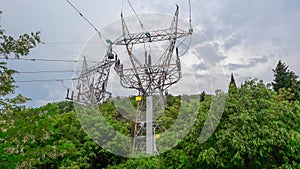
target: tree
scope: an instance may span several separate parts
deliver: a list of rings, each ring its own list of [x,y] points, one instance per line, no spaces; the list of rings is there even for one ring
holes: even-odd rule
[[[300,125],[295,121],[299,121],[300,117],[299,110],[300,112],[299,102],[287,102],[285,99],[279,100],[275,92],[269,89],[262,81],[252,80],[246,81],[244,85],[237,89],[235,93],[228,96],[236,98],[234,100],[230,99],[225,100],[227,101],[224,114],[228,114],[227,118],[222,120],[214,134],[208,141],[209,144],[204,146],[202,151],[199,154],[198,162],[201,168],[300,168],[300,140],[299,133]],[[231,108],[232,103],[236,105],[235,109]]]
[[[298,76],[292,71],[289,70],[287,65],[280,60],[277,65],[275,69],[273,69],[274,77],[272,84],[274,91],[279,92],[280,89],[283,88],[287,89],[289,88],[291,89],[293,94],[295,94],[295,99],[299,99],[300,98],[299,89],[300,89],[299,85],[299,81],[297,81]]]
[[[206,94],[204,90],[200,95],[200,102],[203,102],[205,100],[205,96]]]
[[[292,81],[294,81],[296,77],[292,71],[291,73],[288,69],[288,66],[280,60],[279,61],[275,69],[273,69],[274,76],[274,80],[273,80],[272,84],[274,91],[278,92],[280,88],[286,88],[286,89],[291,87],[292,85]]]
[[[229,85],[231,85],[235,87],[236,87],[236,84],[233,73],[231,73],[231,79]]]
[[[14,111],[0,116],[0,168],[10,169],[11,168],[105,168],[109,165],[113,165],[115,162],[119,162],[122,158],[108,152],[97,145],[85,132],[78,119],[72,103],[70,102],[62,102],[58,103],[48,104],[40,108],[24,109],[20,111]]]
[[[48,104],[40,108],[28,109],[17,111],[0,116],[0,168],[130,168],[300,168],[300,113],[300,107],[299,102],[288,102],[286,96],[290,95],[288,90],[282,88],[281,96],[266,86],[262,81],[254,80],[247,81],[233,93],[229,94],[226,100],[225,111],[217,128],[210,138],[204,142],[199,142],[201,131],[205,123],[214,123],[214,121],[207,121],[208,116],[212,109],[218,109],[219,105],[210,108],[215,96],[207,95],[204,101],[200,103],[198,97],[191,96],[191,101],[186,105],[181,103],[180,98],[172,96],[172,105],[167,107],[161,120],[162,127],[174,124],[179,110],[186,111],[182,114],[198,113],[194,125],[189,130],[188,134],[172,149],[154,157],[142,158],[128,158],[115,155],[100,147],[90,139],[91,134],[99,135],[99,129],[107,129],[100,124],[99,112],[88,111],[84,113],[80,112],[75,113],[73,103],[67,102]],[[105,120],[115,129],[125,134],[129,132],[131,122],[124,119],[118,120],[118,112],[113,103],[101,103],[99,107]],[[89,126],[96,131],[87,135],[84,130],[88,129],[81,125],[93,121],[98,124]],[[179,135],[186,130],[185,125],[175,128],[171,135]],[[156,141],[168,143],[175,141],[170,139],[161,137]],[[123,144],[115,141],[111,143],[123,149]],[[226,96],[219,89],[216,94]],[[116,135],[104,135],[105,139]],[[183,121],[191,120],[188,115]],[[162,119],[168,119],[167,123]],[[78,121],[78,116],[82,116]],[[225,119],[224,114],[228,116]]]
[[[230,80],[228,93],[231,93],[235,91],[237,87],[235,81],[233,73],[231,73],[231,80]]]
[[[298,101],[300,101],[300,80],[298,80],[296,86],[295,91],[295,95],[297,96],[295,96]]]
[[[4,30],[2,29],[0,24],[0,57],[8,59],[11,55],[18,59],[21,56],[25,56],[29,54],[30,50],[31,49],[35,47],[39,42],[40,44],[40,32],[33,33],[21,35],[16,39],[14,37],[6,35]],[[13,99],[5,98],[8,94],[13,94],[15,90],[18,87],[15,85],[15,81],[13,77],[13,75],[18,72],[17,71],[12,69],[9,69],[6,62],[0,62],[0,112],[5,109],[11,107],[15,107],[16,104],[25,102],[27,99],[20,95]],[[0,13],[0,17],[2,13],[2,11],[1,10]]]

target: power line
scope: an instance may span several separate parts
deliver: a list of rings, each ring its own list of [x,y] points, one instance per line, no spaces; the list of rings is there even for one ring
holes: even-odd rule
[[[24,83],[39,82],[48,82],[55,81],[59,82],[64,81],[71,81],[79,79],[77,78],[67,78],[65,79],[42,79],[28,80],[24,80],[14,81],[17,83]]]
[[[139,22],[142,29],[143,32],[144,30],[144,26],[141,20],[137,14],[131,2],[129,1],[131,0],[127,0],[128,3],[135,15]]]
[[[121,13],[123,13],[124,4],[124,0],[122,0],[121,5]]]
[[[137,13],[136,12],[131,2],[129,1],[131,0],[127,0],[128,3],[135,15],[141,27],[142,32],[145,32],[144,25],[141,20]],[[146,45],[144,42],[144,48],[145,52],[147,52]],[[151,52],[151,47],[149,42],[149,55]]]
[[[42,42],[42,44],[54,45],[58,45],[73,44],[84,44],[87,42],[83,41],[66,41],[64,42]],[[96,41],[95,42],[96,44]]]
[[[180,42],[177,46],[177,48],[181,46],[182,45],[186,46],[187,47],[185,51],[180,55],[180,57],[186,54],[190,48],[192,42],[192,38],[191,36],[193,32],[192,23],[192,8],[191,1],[189,0],[189,28],[190,26],[189,31],[189,36],[187,36],[186,36],[184,40]],[[188,37],[189,37],[189,41],[187,46],[184,42],[185,41],[186,41]]]
[[[37,61],[52,62],[67,62],[74,63],[83,62],[83,60],[72,60],[56,59],[44,59],[28,58],[9,58],[4,57],[0,58],[2,60],[15,60],[26,61],[30,61],[34,62]],[[97,61],[86,61],[89,62],[97,63]]]
[[[22,74],[28,74],[43,73],[62,73],[67,72],[72,73],[75,71],[73,70],[47,70],[43,71],[26,71],[28,72],[24,71],[20,71],[17,73]]]
[[[75,56],[80,56],[76,53],[71,51],[58,47],[54,46],[54,43],[52,44],[44,42],[41,42],[41,44],[45,45],[52,48],[62,51],[66,53],[68,53]]]
[[[90,26],[94,28],[94,29],[98,34],[101,41],[106,47],[107,45],[105,42],[106,39],[98,29],[84,16],[69,0],[66,0],[69,5],[76,11],[77,11],[77,12]]]
[[[192,7],[191,0],[189,0],[189,19],[190,29],[192,29]]]
[[[74,44],[86,44],[88,42],[85,41],[63,41],[61,42],[41,42],[43,43],[51,45],[59,45]],[[93,41],[88,41],[89,44],[90,43],[94,43],[95,44],[99,42],[95,40]]]

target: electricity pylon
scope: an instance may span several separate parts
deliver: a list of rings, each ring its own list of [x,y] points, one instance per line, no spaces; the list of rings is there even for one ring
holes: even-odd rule
[[[95,104],[100,103],[105,100],[111,96],[111,93],[106,90],[107,86],[107,84],[110,72],[110,68],[115,62],[114,58],[115,56],[110,49],[108,51],[103,60],[91,67],[88,67],[87,62],[85,56],[84,58],[81,72],[78,78],[78,83],[76,89],[76,93],[74,97],[74,92],[73,90],[70,98],[69,95],[69,90],[68,90],[66,99],[71,100],[77,103],[85,105],[91,104]]]
[[[185,37],[192,34],[191,19],[190,20],[190,28],[188,31],[178,28],[178,23],[179,7],[177,6],[176,11],[169,28],[151,31],[143,31],[139,33],[130,33],[122,14],[121,15],[122,29],[123,35],[111,43],[110,39],[105,41],[109,44],[107,52],[103,60],[94,66],[88,68],[86,58],[84,58],[82,69],[78,79],[78,83],[75,93],[74,90],[69,98],[69,89],[67,92],[67,99],[84,105],[100,103],[112,95],[106,90],[111,66],[115,63],[115,70],[119,77],[121,85],[125,88],[136,89],[145,99],[140,99],[137,106],[136,119],[134,128],[133,151],[137,150],[144,151],[148,154],[152,154],[157,153],[155,133],[159,126],[153,119],[153,96],[155,93],[159,93],[162,99],[162,93],[168,88],[179,81],[182,77],[180,60],[178,52],[178,48],[176,48],[176,52],[174,55],[174,50],[177,39]],[[148,53],[145,47],[144,63],[141,62],[139,58],[134,55],[133,46],[147,43],[149,46],[153,43],[161,42],[164,41],[168,41],[168,46],[158,60],[154,63],[150,52]],[[114,45],[125,46],[131,65],[124,65],[130,68],[125,67],[113,52],[112,47]],[[163,100],[161,105],[164,105]]]
[[[138,33],[130,33],[122,14],[121,13],[121,18],[123,35],[112,43],[115,45],[124,45],[127,51],[131,64],[131,68],[124,68],[123,64],[118,60],[115,67],[115,70],[120,78],[120,82],[123,87],[138,90],[146,99],[146,119],[136,119],[133,144],[138,144],[133,146],[137,148],[139,144],[137,139],[144,135],[146,144],[146,153],[151,154],[155,153],[156,149],[154,130],[153,126],[155,126],[153,119],[153,94],[157,91],[161,93],[171,86],[179,81],[182,75],[181,70],[181,66],[177,47],[176,50],[176,58],[173,60],[175,44],[178,38],[181,38],[192,34],[192,29],[185,31],[182,29],[178,28],[178,21],[179,7],[177,6],[175,14],[173,17],[172,22],[170,27],[166,29],[157,30],[146,32],[145,31]],[[161,41],[168,41],[169,43],[163,54],[154,65],[152,62],[151,52],[149,55],[145,49],[145,63],[143,64],[138,57],[134,56],[133,46],[138,44],[153,43]],[[143,102],[141,101],[138,106],[137,117],[139,118],[144,111]],[[141,131],[146,123],[146,131]]]

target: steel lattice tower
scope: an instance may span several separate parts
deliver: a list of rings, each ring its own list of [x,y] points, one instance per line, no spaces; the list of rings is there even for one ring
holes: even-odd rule
[[[159,93],[161,99],[165,90],[180,80],[182,75],[180,59],[178,53],[178,47],[174,55],[175,44],[177,40],[192,34],[191,19],[190,20],[190,28],[188,31],[178,28],[178,23],[179,7],[176,5],[176,10],[169,28],[151,31],[143,31],[139,33],[130,33],[122,13],[121,15],[122,31],[122,35],[114,41],[106,40],[108,44],[106,54],[101,62],[89,68],[85,56],[83,63],[81,72],[78,78],[78,84],[75,93],[74,90],[69,98],[69,90],[68,90],[66,99],[84,105],[100,103],[111,96],[111,93],[106,90],[108,80],[110,73],[110,68],[114,63],[115,65],[114,69],[120,78],[120,83],[124,88],[135,89],[146,99],[141,99],[138,103],[136,115],[136,119],[134,129],[133,144],[133,151],[138,150],[144,151],[148,154],[153,154],[157,152],[155,134],[160,125],[153,121],[153,96],[155,93]],[[152,58],[150,53],[145,50],[144,63],[141,62],[139,58],[134,55],[133,46],[141,44],[150,44],[163,41],[168,42],[168,46],[159,58],[156,63],[152,63]],[[126,65],[130,67],[126,69],[111,48],[115,45],[118,46],[125,46],[127,54],[129,57],[131,65]],[[96,30],[100,36],[100,32],[92,25]]]
[[[136,33],[130,33],[122,14],[121,16],[123,35],[112,43],[115,45],[124,45],[125,47],[131,63],[131,68],[124,69],[123,64],[117,63],[115,69],[120,78],[121,85],[126,88],[135,89],[139,91],[146,99],[146,117],[145,121],[139,118],[144,111],[143,102],[139,103],[137,113],[137,118],[135,126],[134,139],[133,144],[137,144],[137,138],[144,134],[146,139],[146,153],[151,154],[155,153],[156,149],[153,127],[157,125],[153,121],[153,94],[157,91],[161,93],[171,86],[179,81],[181,77],[181,66],[177,48],[176,50],[176,60],[174,64],[172,61],[173,53],[177,39],[190,35],[192,33],[192,29],[185,31],[178,28],[178,21],[179,7],[177,6],[170,28],[146,32]],[[160,41],[168,41],[169,45],[162,55],[155,64],[152,64],[151,55],[147,55],[145,50],[145,65],[133,54],[133,46],[138,44],[153,43]],[[142,131],[146,123],[146,132]]]
[[[81,72],[78,79],[78,83],[76,89],[76,94],[74,97],[74,92],[73,90],[70,98],[69,95],[69,90],[68,90],[66,99],[74,101],[77,103],[84,105],[102,103],[100,102],[104,101],[111,96],[111,93],[106,90],[107,86],[108,79],[110,74],[110,67],[115,63],[114,56],[110,50],[109,49],[103,60],[91,67],[88,67],[88,65],[85,56],[84,58]]]

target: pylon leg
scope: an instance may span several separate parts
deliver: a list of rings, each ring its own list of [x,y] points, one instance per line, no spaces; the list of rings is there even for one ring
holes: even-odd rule
[[[150,96],[146,96],[146,154],[152,154],[154,153],[154,149],[153,130],[153,99],[152,95],[148,95]]]

